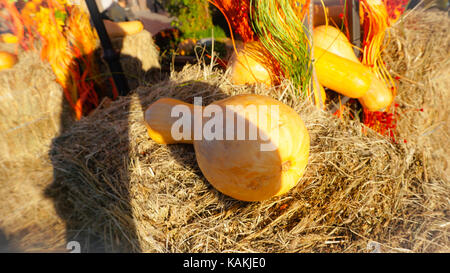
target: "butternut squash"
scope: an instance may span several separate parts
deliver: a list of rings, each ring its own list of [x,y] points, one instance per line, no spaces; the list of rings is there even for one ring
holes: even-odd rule
[[[149,135],[154,141],[164,144],[177,143],[193,143],[198,164],[206,179],[219,191],[238,200],[249,201],[261,201],[287,192],[298,183],[304,172],[308,161],[310,140],[309,134],[301,118],[293,109],[278,101],[266,96],[250,94],[234,96],[215,102],[206,107],[196,106],[175,99],[163,98],[150,105],[146,110],[144,116]],[[186,139],[181,139],[173,133],[174,125],[181,120],[179,116],[171,117],[175,107],[194,113],[199,110],[203,111],[203,118],[199,119],[201,124],[200,132],[206,133],[211,121],[221,116],[224,122],[214,128],[219,131],[218,138],[208,138],[205,134],[202,138],[194,137],[198,131],[193,116],[188,116],[186,120],[192,120],[195,127],[187,128],[188,132],[184,135]],[[258,135],[255,139],[250,137],[254,129],[258,129]],[[251,115],[251,109],[257,108],[258,115]],[[204,115],[212,109],[216,109],[213,115]],[[239,138],[244,127],[244,139]],[[274,111],[268,109],[279,109]]]
[[[348,97],[355,98],[362,97],[369,89],[372,79],[372,73],[369,68],[361,64],[339,56],[319,47],[314,47],[315,66],[318,79],[322,85]]]
[[[127,35],[132,35],[141,32],[144,28],[142,22],[138,21],[116,22],[115,22],[108,20],[103,20],[106,30],[108,34],[111,38],[122,37],[126,36]]]

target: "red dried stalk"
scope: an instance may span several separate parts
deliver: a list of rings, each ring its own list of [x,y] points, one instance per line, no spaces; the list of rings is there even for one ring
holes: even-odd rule
[[[246,42],[255,41],[256,37],[252,29],[250,20],[249,13],[250,4],[248,0],[209,0],[209,2],[218,8],[223,14],[231,26],[232,29],[230,31],[238,34],[242,39],[244,43]]]

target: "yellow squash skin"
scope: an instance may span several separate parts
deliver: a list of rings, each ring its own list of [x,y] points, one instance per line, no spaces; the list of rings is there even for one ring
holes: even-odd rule
[[[319,47],[346,59],[360,64],[360,62],[354,53],[352,46],[345,35],[339,29],[329,26],[324,25],[314,28],[314,42],[315,46]],[[362,96],[358,98],[359,101],[366,110],[373,111],[379,111],[386,108],[392,103],[393,99],[392,93],[383,81],[381,80],[372,72],[370,86],[367,92]]]
[[[144,28],[142,22],[138,21],[115,22],[108,20],[103,20],[106,30],[108,34],[111,38],[122,37],[126,36],[127,35],[132,35],[141,32]]]
[[[249,94],[235,96],[212,103],[224,110],[231,105],[245,107],[249,105],[265,105],[278,107],[278,114],[275,118],[269,110],[266,114],[268,123],[259,124],[258,117],[248,114],[235,108],[235,116],[245,117],[246,129],[250,126],[255,126],[260,129],[264,137],[259,137],[255,140],[225,140],[208,140],[202,139],[193,141],[198,164],[206,179],[219,191],[238,200],[247,201],[261,201],[287,192],[297,184],[303,175],[308,161],[310,141],[309,133],[300,117],[294,110],[282,103],[269,97],[258,95]],[[145,119],[150,136],[159,143],[178,143],[170,136],[171,126],[175,120],[162,116],[170,113],[173,106],[186,103],[170,99],[160,99],[148,107],[145,113]],[[275,144],[274,149],[266,151],[261,149],[261,144],[269,143],[268,139]],[[275,121],[278,117],[278,126],[272,125]],[[224,131],[227,125],[225,120]],[[237,128],[236,122],[233,129]],[[208,121],[204,118],[203,123]]]
[[[188,107],[192,114],[194,109],[194,105],[186,103],[176,99],[168,98],[161,98],[155,102],[146,109],[144,117],[147,130],[148,134],[152,140],[160,144],[169,144],[182,143],[193,144],[192,140],[193,138],[191,133],[190,140],[182,140],[180,141],[176,140],[172,137],[171,130],[172,125],[179,117],[171,117],[171,112],[173,107],[179,105],[184,105]]]
[[[350,60],[359,63],[359,59],[355,55],[353,48],[351,44],[345,35],[338,29],[329,25],[322,25],[314,28],[313,33],[313,39],[315,47],[319,47],[339,56]]]
[[[255,53],[261,45],[259,45],[259,42],[250,42],[245,44],[238,47],[237,50],[238,53],[234,52],[229,62],[231,67],[231,80],[233,84],[238,85],[248,84],[263,83],[268,86],[272,86],[272,81],[271,76],[269,70],[262,60],[259,60]]]
[[[369,89],[372,78],[372,73],[369,68],[359,63],[354,62],[318,47],[314,47],[315,66],[318,79],[320,84],[339,93],[352,98],[358,98],[363,96]]]
[[[6,69],[10,68],[16,64],[18,60],[17,56],[14,54],[7,52],[0,51],[0,71]]]
[[[0,35],[1,39],[4,43],[14,44],[18,43],[18,40],[17,36],[14,35],[10,33],[5,33]]]
[[[388,88],[384,82],[378,78],[373,74],[372,84],[371,85],[368,92],[363,96],[358,99],[362,106],[370,111],[380,111],[384,109],[390,105],[393,101],[393,97],[392,93]]]

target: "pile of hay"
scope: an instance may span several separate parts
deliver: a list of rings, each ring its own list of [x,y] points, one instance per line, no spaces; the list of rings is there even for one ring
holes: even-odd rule
[[[67,239],[80,241],[83,251],[186,252],[364,252],[373,250],[371,246],[377,245],[382,252],[450,252],[449,232],[450,222],[448,167],[448,148],[441,144],[448,142],[448,101],[450,36],[447,28],[448,16],[441,12],[413,12],[394,27],[386,57],[390,69],[401,77],[396,101],[402,111],[399,122],[398,144],[369,130],[367,134],[362,133],[363,125],[357,121],[341,120],[296,98],[289,83],[278,89],[273,88],[232,86],[228,80],[228,75],[202,66],[186,66],[180,73],[173,73],[170,79],[155,85],[136,89],[135,93],[103,107],[54,140],[50,153],[55,175],[53,184],[45,191],[54,202],[59,214],[67,225]],[[311,136],[310,160],[305,174],[298,186],[285,195],[262,202],[251,203],[236,201],[216,191],[204,178],[196,163],[193,147],[189,145],[159,145],[148,138],[143,121],[143,110],[152,102],[161,97],[172,97],[192,102],[194,96],[202,96],[204,104],[229,96],[243,93],[253,93],[269,95],[296,109],[305,122]]]
[[[158,72],[161,68],[159,57],[159,53],[155,46],[152,36],[148,31],[144,30],[136,34],[114,39],[112,41],[114,49],[120,52],[120,61],[128,82],[129,87],[133,89],[140,85],[146,85],[150,82],[154,82],[154,72]]]
[[[1,118],[0,127],[0,148],[2,152],[0,156],[0,230],[10,242],[7,249],[23,249],[34,251],[53,249],[65,242],[65,226],[62,220],[57,215],[52,201],[42,195],[42,190],[52,182],[52,168],[47,155],[52,139],[62,132],[63,128],[69,126],[73,121],[68,105],[64,101],[63,91],[60,85],[55,82],[55,77],[49,65],[41,60],[37,52],[31,51],[19,53],[19,62],[12,68],[0,72],[0,114]]]
[[[49,65],[43,62],[35,51],[19,53],[19,62],[10,69],[1,71],[0,76],[0,116],[2,116],[2,121],[0,124],[0,137],[3,141],[0,144],[1,153],[0,158],[5,159],[21,156],[27,156],[31,153],[47,153],[50,142],[53,137],[59,133],[61,125],[61,117],[63,113],[70,112],[65,109],[63,90],[59,84],[55,82],[55,77]]]
[[[62,87],[55,81],[55,77],[49,64],[41,60],[38,49],[29,52],[20,51],[18,55],[20,61],[12,68],[0,72],[0,115],[3,119],[0,123],[0,182],[0,233],[4,233],[8,243],[8,247],[0,242],[0,249],[15,251],[65,251],[66,241],[66,223],[62,221],[54,207],[53,201],[45,196],[45,188],[49,186],[53,180],[53,168],[48,156],[52,140],[74,123],[73,113],[65,100]],[[131,87],[154,80],[155,75],[154,70],[159,71],[159,57],[150,34],[146,30],[137,34],[114,40],[115,48],[121,52],[120,60]],[[0,49],[5,51],[14,52],[15,45],[0,43]],[[100,58],[100,50],[98,50],[98,58]]]

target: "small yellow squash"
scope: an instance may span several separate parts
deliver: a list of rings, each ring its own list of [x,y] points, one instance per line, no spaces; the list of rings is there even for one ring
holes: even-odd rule
[[[329,26],[324,25],[314,28],[314,43],[316,47],[319,47],[339,56],[347,59],[356,63],[360,63],[356,56],[350,43],[345,35],[339,29]],[[370,111],[379,111],[384,109],[392,103],[393,99],[393,94],[382,80],[380,79],[372,72],[370,78],[371,78],[369,90],[362,96],[358,98],[359,101],[364,108]]]
[[[5,33],[0,35],[1,37],[2,42],[10,44],[13,44],[18,43],[18,39],[17,36],[14,35],[10,33]]]
[[[115,22],[108,20],[103,20],[106,30],[108,34],[111,38],[122,37],[126,36],[127,35],[132,35],[141,32],[144,28],[142,22],[138,21]]]
[[[231,79],[232,83],[237,85],[248,84],[263,83],[268,86],[272,86],[272,80],[270,70],[265,58],[260,54],[264,50],[260,42],[254,42],[246,43],[237,47],[237,55],[235,51],[229,61],[229,66],[231,66]]]
[[[320,84],[339,93],[352,98],[358,98],[363,96],[369,89],[372,79],[372,73],[369,68],[359,63],[344,58],[318,47],[314,47],[315,66],[318,79]]]
[[[18,59],[16,55],[8,52],[0,51],[0,71],[6,69],[13,67],[13,66],[17,63]]]
[[[356,56],[352,45],[344,34],[338,29],[334,27],[325,25],[317,26],[313,31],[313,38],[314,46],[319,47],[339,56],[350,60],[359,63],[360,61]]]

